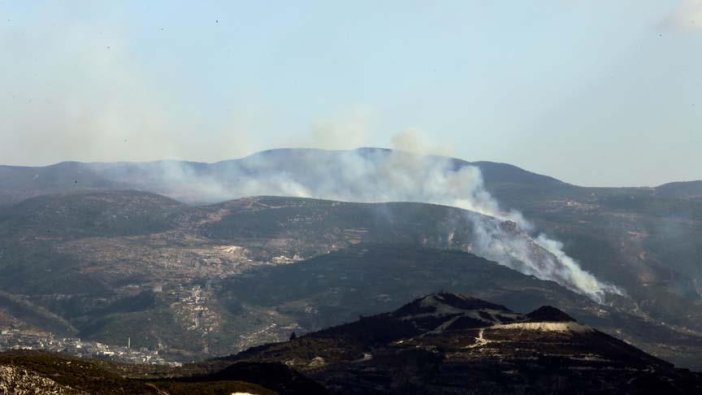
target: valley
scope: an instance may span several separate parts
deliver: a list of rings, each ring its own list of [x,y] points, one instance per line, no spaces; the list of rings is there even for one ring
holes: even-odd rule
[[[156,352],[166,362],[185,362],[237,352],[263,343],[287,339],[292,332],[302,334],[401,306],[404,301],[439,290],[468,293],[526,312],[546,303],[566,309],[578,319],[628,341],[649,352],[687,367],[700,367],[702,302],[698,264],[702,227],[700,201],[692,189],[669,188],[611,189],[577,187],[506,165],[481,162],[471,164],[454,160],[452,167],[477,166],[482,173],[486,191],[498,198],[504,210],[518,210],[533,222],[533,230],[522,229],[518,223],[444,205],[408,202],[388,203],[360,203],[292,197],[247,197],[210,204],[190,200],[188,204],[152,192],[166,193],[158,165],[65,164],[37,170],[2,168],[3,192],[38,196],[0,207],[0,317],[6,330],[50,333],[58,337],[122,347],[129,337],[134,347]],[[285,171],[305,182],[310,163],[318,161],[337,169],[345,159],[343,152],[281,150],[231,162],[194,167],[202,178],[228,180],[230,191],[238,184],[230,175],[245,170],[256,177]],[[560,260],[536,241],[542,231],[563,242],[562,249],[597,278],[621,290],[621,294],[607,292],[599,303],[568,284],[571,280],[544,262]],[[353,154],[383,159],[387,151],[368,149]],[[179,187],[197,197],[200,185]],[[60,180],[82,180],[63,189]]]

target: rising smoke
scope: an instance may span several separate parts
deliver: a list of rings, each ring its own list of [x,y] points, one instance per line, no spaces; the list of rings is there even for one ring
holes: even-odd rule
[[[533,226],[517,211],[505,211],[485,188],[480,168],[440,156],[421,155],[394,150],[361,149],[351,151],[288,150],[261,153],[240,160],[217,163],[207,166],[207,172],[196,166],[179,162],[161,162],[140,170],[138,174],[151,173],[143,182],[153,190],[154,183],[161,183],[159,192],[185,200],[206,200],[213,202],[249,196],[274,195],[369,203],[392,202],[415,202],[436,204],[460,208],[468,211],[461,220],[470,221],[473,229],[470,251],[500,264],[540,279],[554,281],[571,290],[586,295],[594,301],[603,302],[607,293],[621,293],[616,287],[602,282],[581,268],[579,264],[565,253],[561,243],[535,231]],[[181,191],[187,191],[191,196],[184,196]],[[118,176],[124,180],[125,173]]]

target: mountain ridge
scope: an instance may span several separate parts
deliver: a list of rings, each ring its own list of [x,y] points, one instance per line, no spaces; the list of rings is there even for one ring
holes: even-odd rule
[[[43,165],[24,165],[0,164],[0,176],[5,172],[12,170],[60,169],[83,166],[88,167],[92,166],[103,167],[111,165],[118,166],[144,166],[162,164],[172,164],[176,163],[190,165],[194,167],[215,167],[251,159],[261,156],[273,156],[281,154],[299,153],[326,153],[330,154],[348,152],[373,153],[384,153],[401,152],[412,155],[444,158],[463,165],[474,165],[479,167],[488,166],[509,170],[515,173],[521,173],[538,178],[548,179],[569,186],[583,188],[616,188],[618,187],[585,186],[567,182],[546,174],[532,171],[520,166],[505,162],[486,160],[469,160],[448,156],[432,154],[419,154],[387,148],[371,147],[361,147],[353,149],[287,148],[278,148],[255,152],[238,158],[224,159],[210,162],[181,159],[163,159],[139,161],[82,161],[76,160],[64,161]],[[685,180],[673,181],[657,185],[639,186],[624,186],[620,188],[643,189],[656,189],[677,185],[693,184],[697,187],[701,183],[702,179]]]
[[[283,362],[321,383],[333,392],[355,393],[422,393],[433,394],[456,393],[512,393],[517,390],[538,393],[567,393],[576,389],[578,393],[596,393],[611,391],[623,393],[646,393],[652,390],[684,393],[702,388],[702,376],[674,368],[672,364],[649,355],[624,342],[575,321],[565,313],[553,307],[543,307],[527,314],[514,313],[502,306],[458,294],[442,292],[430,294],[415,300],[391,312],[361,318],[356,321],[297,337],[285,342],[259,346],[232,356],[212,361],[213,366],[241,363]]]
[[[556,286],[509,274],[509,270],[459,251],[469,251],[471,227],[455,219],[467,213],[452,207],[414,203],[369,204],[282,197],[247,198],[211,206],[189,206],[145,192],[107,192],[44,197],[0,211],[0,281],[13,298],[30,304],[23,308],[35,323],[45,309],[76,326],[81,337],[111,344],[124,344],[120,334],[129,329],[142,345],[167,344],[153,325],[169,325],[171,338],[201,354],[206,344],[211,351],[225,352],[230,337],[223,334],[225,329],[244,334],[264,330],[258,337],[238,339],[236,348],[284,337],[285,327],[298,325],[312,331],[361,314],[379,312],[371,307],[386,299],[390,303],[436,289],[466,291],[469,285],[482,290],[484,297],[498,298],[509,305],[524,308],[524,301],[539,300],[543,304],[554,304],[559,298],[583,310],[584,316],[610,331],[625,330],[626,339],[675,360],[689,351],[693,367],[696,353],[695,304],[671,300],[672,309],[665,305],[660,309],[675,319],[687,316],[689,321],[672,322],[674,330],[660,325],[653,305],[635,294],[633,299],[619,301],[632,313],[613,321],[611,316],[598,317],[597,308],[575,300],[576,295],[554,290]],[[290,287],[287,300],[270,296],[276,289],[273,279]],[[380,294],[378,301],[354,296],[357,289]],[[47,202],[47,210],[35,210],[34,202]],[[273,318],[257,321],[267,311],[275,311]],[[245,317],[258,324],[249,326],[238,324]],[[213,335],[192,337],[199,330]],[[200,318],[194,309],[205,308]],[[684,316],[675,311],[685,305]],[[150,325],[147,314],[157,318]],[[396,281],[404,279],[404,291]],[[666,348],[651,349],[658,343]],[[435,278],[427,275],[431,268]],[[520,293],[511,298],[509,292]]]
[[[13,297],[26,298],[56,312],[82,315],[89,311],[111,311],[103,309],[122,297],[136,297],[121,292],[156,292],[156,301],[167,302],[163,295],[175,292],[157,281],[156,272],[168,273],[166,278],[202,272],[212,277],[197,276],[197,285],[189,278],[177,298],[208,293],[205,285],[220,281],[217,276],[239,276],[260,263],[280,265],[308,261],[304,258],[331,253],[362,241],[414,244],[429,247],[470,249],[472,240],[463,236],[471,229],[456,219],[465,213],[429,204],[387,205],[367,205],[287,198],[250,198],[218,206],[201,206],[228,198],[220,191],[221,182],[192,185],[187,182],[206,173],[207,165],[192,164],[187,173],[170,172],[171,178],[163,180],[161,172],[143,172],[139,166],[105,166],[113,172],[95,174],[74,163],[59,169],[41,173],[35,181],[35,170],[23,170],[20,179],[30,187],[20,191],[8,183],[0,183],[0,203],[32,196],[69,191],[76,194],[57,198],[50,211],[36,211],[17,222],[0,221],[0,270],[6,290],[19,291],[23,283],[25,293]],[[630,310],[640,318],[688,334],[702,334],[702,274],[698,268],[702,223],[702,201],[688,194],[662,194],[651,188],[588,188],[569,186],[542,179],[545,187],[523,174],[498,165],[496,175],[484,174],[485,190],[498,199],[502,211],[519,210],[533,224],[532,239],[542,233],[563,243],[563,251],[580,263],[584,270],[625,290],[631,301]],[[321,174],[331,175],[345,164],[336,160],[345,152],[291,151],[311,159],[297,165],[275,150],[267,155],[281,157],[277,164],[267,160],[238,170],[249,181],[264,180],[269,164],[278,176],[292,170],[303,176],[321,167]],[[167,208],[172,203],[137,204],[129,215],[108,197],[125,189],[140,190],[191,203],[178,208]],[[105,192],[104,205],[96,211],[72,211],[70,200],[80,201],[80,195]],[[654,352],[675,360],[687,352],[678,345],[669,346],[665,336],[655,335],[655,341],[664,345]],[[69,292],[80,285],[86,288],[85,295],[58,304],[46,302],[54,292]],[[124,317],[115,315],[113,320],[102,320],[87,333],[116,332]],[[5,205],[1,211],[16,219],[23,206]],[[214,192],[215,200],[194,204],[202,191]],[[96,291],[106,306],[97,306],[85,297]],[[226,162],[214,176],[229,180]],[[246,187],[233,177],[227,188]],[[370,148],[365,155],[384,155]],[[103,175],[122,177],[119,183]],[[277,185],[286,179],[273,179],[270,185]],[[510,235],[507,223],[499,229]],[[161,163],[167,169],[178,162]],[[133,291],[128,286],[149,287]],[[452,168],[442,162],[439,169]],[[333,255],[333,259],[347,259],[341,255]],[[383,183],[375,184],[382,193]],[[225,308],[216,314],[229,314]],[[152,334],[143,337],[156,341]],[[694,361],[687,366],[702,366]],[[186,288],[200,286],[201,291]],[[331,158],[330,163],[317,157]]]
[[[0,352],[0,390],[24,395],[41,391],[60,394],[88,393],[181,394],[334,394],[502,394],[519,393],[590,394],[614,392],[628,394],[660,393],[675,394],[697,393],[702,389],[702,374],[675,367],[595,328],[574,321],[564,312],[554,307],[544,306],[526,314],[512,312],[504,306],[462,294],[443,291],[426,294],[395,309],[298,336],[291,336],[290,340],[253,347],[237,354],[180,366],[159,366],[139,364],[120,364],[36,351],[18,351]]]

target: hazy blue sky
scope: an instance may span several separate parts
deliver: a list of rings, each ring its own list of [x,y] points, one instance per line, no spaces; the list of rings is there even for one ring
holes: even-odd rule
[[[59,1],[0,0],[0,164],[46,164],[64,160],[100,161],[175,158],[209,161],[238,157],[264,149],[291,146],[350,148],[361,146],[392,146],[393,136],[421,139],[430,151],[446,152],[463,159],[502,161],[583,185],[653,185],[673,180],[702,179],[702,0],[404,1]]]

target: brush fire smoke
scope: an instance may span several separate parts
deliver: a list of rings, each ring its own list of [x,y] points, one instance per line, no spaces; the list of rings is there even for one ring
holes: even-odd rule
[[[469,210],[483,215],[466,215],[460,220],[471,221],[473,230],[471,252],[540,279],[552,281],[601,303],[609,293],[622,293],[614,286],[598,280],[564,252],[561,243],[535,231],[532,226],[519,212],[501,210],[499,204],[484,187],[481,172],[477,167],[457,164],[454,160],[440,156],[418,155],[400,151],[360,149],[351,151],[298,150],[265,152],[239,160],[213,164],[213,172],[203,173],[191,164],[176,162],[162,162],[155,168],[150,166],[151,179],[162,182],[160,192],[182,198],[176,191],[186,189],[201,200],[219,201],[248,196],[269,195],[313,198],[366,203],[393,202],[414,202],[444,205]]]

